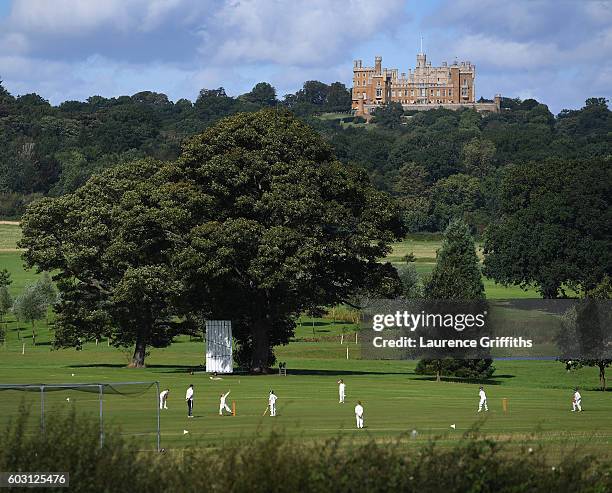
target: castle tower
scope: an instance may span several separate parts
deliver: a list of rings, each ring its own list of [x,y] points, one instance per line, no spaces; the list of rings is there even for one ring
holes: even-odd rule
[[[380,56],[376,56],[375,59],[375,73],[377,74],[381,74],[382,72],[382,57]]]
[[[499,112],[501,111],[501,102],[502,98],[501,94],[496,94],[494,98],[494,102],[498,113]]]
[[[425,67],[427,63],[426,58],[426,56],[423,49],[423,38],[421,35],[420,40],[420,49],[418,54],[417,55],[417,67]]]

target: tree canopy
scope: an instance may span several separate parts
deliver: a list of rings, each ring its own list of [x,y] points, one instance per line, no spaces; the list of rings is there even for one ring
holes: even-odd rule
[[[486,275],[503,284],[516,284],[524,287],[535,286],[545,298],[565,297],[569,288],[584,292],[592,289],[612,272],[612,251],[610,247],[612,239],[612,168],[609,159],[601,159],[555,160],[509,166],[504,170],[498,192],[498,213],[487,231],[484,246]]]
[[[207,317],[233,320],[242,363],[256,371],[265,371],[273,359],[272,346],[288,342],[300,311],[346,301],[354,292],[366,290],[381,296],[396,296],[402,289],[394,267],[377,261],[389,251],[389,243],[404,234],[398,211],[390,197],[373,189],[364,171],[339,163],[330,147],[315,131],[285,111],[269,110],[238,114],[221,121],[185,144],[179,160],[163,163],[148,159],[125,164],[96,175],[74,193],[33,203],[24,216],[22,245],[26,262],[43,270],[60,270],[56,276],[62,297],[58,305],[57,344],[73,346],[84,340],[108,334],[115,345],[135,344],[133,366],[142,366],[147,346],[162,347],[170,343],[173,336]]]

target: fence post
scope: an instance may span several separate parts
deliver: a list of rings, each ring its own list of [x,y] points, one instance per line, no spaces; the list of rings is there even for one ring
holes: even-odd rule
[[[103,412],[103,385],[99,385],[99,409],[100,431],[100,445],[101,449],[103,447],[104,439],[104,435]]]
[[[161,437],[160,432],[160,409],[159,400],[160,390],[160,386],[158,381],[155,381],[157,390],[156,398],[157,420],[157,450],[159,453],[161,449],[160,444]]]
[[[45,411],[44,400],[44,385],[40,385],[41,397],[41,431],[43,435],[45,432],[45,419],[44,415]]]

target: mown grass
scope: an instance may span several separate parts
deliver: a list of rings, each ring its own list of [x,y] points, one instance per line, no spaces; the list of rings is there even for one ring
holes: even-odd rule
[[[48,329],[43,321],[39,323],[37,345],[33,346],[26,327],[9,316],[7,344],[0,347],[0,383],[73,383],[128,381],[156,381],[171,390],[168,410],[162,413],[162,442],[166,448],[219,447],[233,444],[255,433],[281,432],[304,443],[341,436],[358,442],[400,440],[411,447],[424,447],[430,438],[440,436],[443,444],[456,445],[465,431],[477,424],[486,436],[514,438],[522,443],[543,444],[555,454],[568,444],[577,444],[583,451],[612,456],[612,404],[609,393],[599,392],[597,370],[589,368],[567,373],[563,364],[553,361],[495,361],[497,370],[491,380],[485,382],[490,402],[490,412],[485,416],[476,414],[478,383],[459,381],[436,382],[414,374],[415,361],[362,361],[360,346],[354,342],[353,325],[332,320],[303,318],[292,343],[277,348],[278,359],[287,363],[290,375],[249,376],[237,373],[214,381],[204,372],[205,346],[201,340],[192,340],[187,336],[178,337],[171,347],[151,350],[145,370],[125,368],[132,349],[119,349],[107,346],[106,341],[85,344],[82,351],[51,349],[53,316]],[[152,390],[138,397],[108,399],[105,419],[121,426],[126,435],[146,434],[146,448],[151,448],[157,397]],[[67,402],[60,392],[49,396],[47,404],[63,415],[74,407],[77,411],[95,414],[99,411],[96,396],[79,396]],[[0,267],[8,267],[12,274],[11,291],[15,294],[37,274],[23,270],[18,252],[0,252]],[[0,392],[0,425],[18,414],[20,396]],[[231,390],[230,399],[237,403],[237,416],[218,417],[218,394]],[[184,398],[185,389],[191,382],[196,388],[196,419],[187,420]],[[358,398],[365,404],[367,430],[358,433],[354,426],[353,405]],[[277,419],[262,416],[271,387],[279,395]],[[582,389],[585,413],[577,414],[570,412],[571,391],[576,385]],[[422,258],[434,251],[436,240],[417,239],[411,246],[418,246]],[[347,384],[347,405],[337,404],[337,378],[344,378]],[[509,399],[510,413],[504,414],[501,404],[503,398]],[[419,262],[416,267],[422,272],[432,267],[433,263]],[[38,395],[28,394],[33,406],[39,406]],[[419,433],[416,440],[406,435],[414,429]],[[33,433],[37,432],[38,420],[34,419]],[[340,345],[340,334],[345,332],[345,340]]]

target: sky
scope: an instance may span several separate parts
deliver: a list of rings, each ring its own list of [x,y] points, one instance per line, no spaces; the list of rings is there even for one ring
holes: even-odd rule
[[[65,100],[84,100],[93,95],[112,97],[148,90],[162,92],[175,101],[183,97],[194,101],[200,89],[224,87],[230,96],[248,92],[257,82],[266,81],[275,86],[279,96],[298,90],[305,80],[340,81],[351,87],[353,59],[362,59],[364,65],[373,65],[375,55],[383,56],[383,66],[405,72],[414,67],[421,37],[427,57],[435,67],[444,61],[467,60],[476,65],[476,97],[492,98],[497,92],[509,97],[534,98],[548,105],[555,114],[565,108],[581,108],[588,97],[612,97],[612,0],[97,0],[0,0],[0,81],[14,95],[35,92],[56,105]]]

